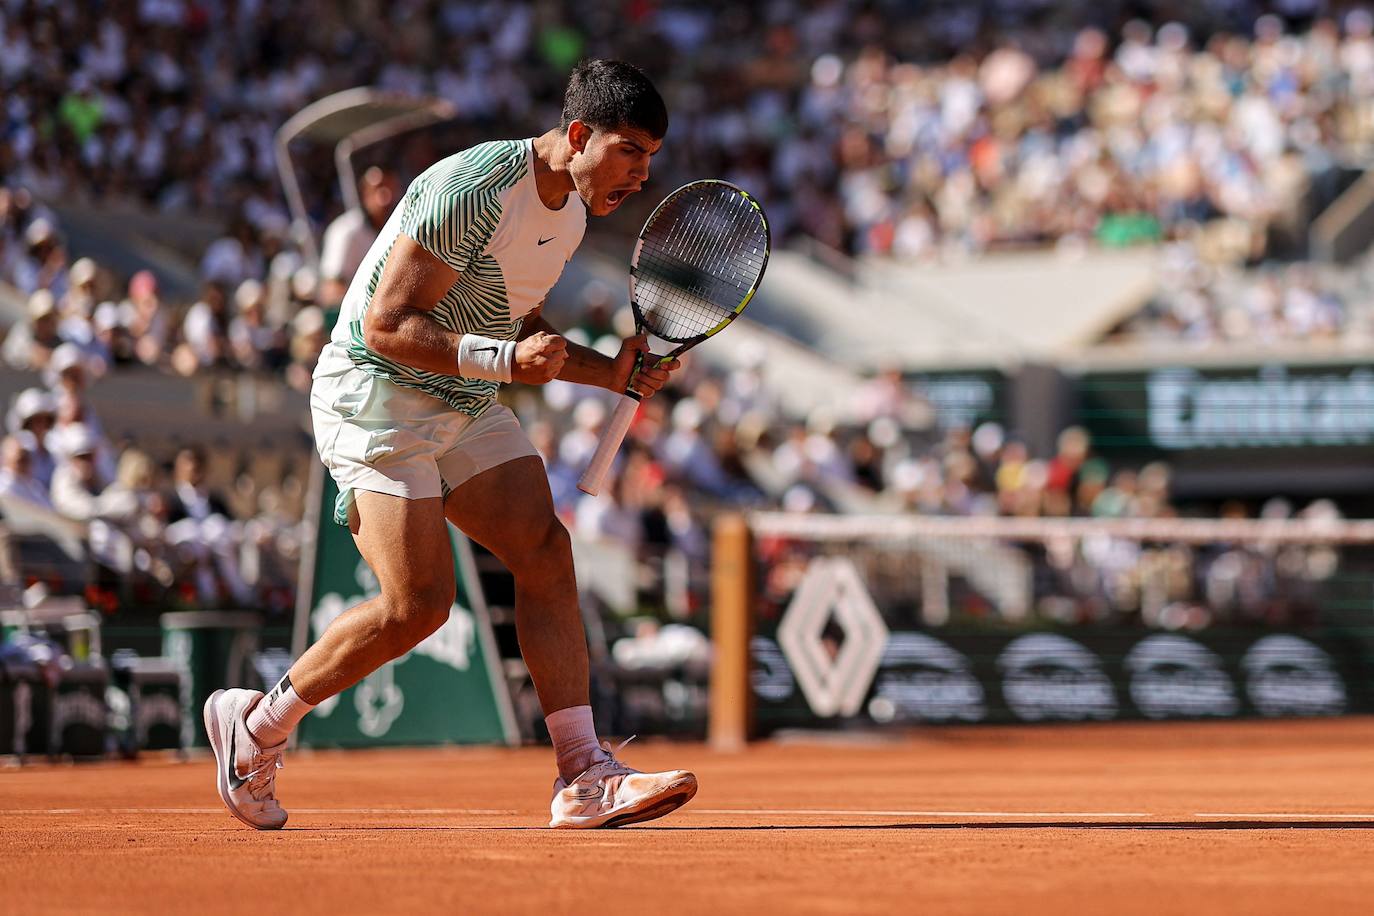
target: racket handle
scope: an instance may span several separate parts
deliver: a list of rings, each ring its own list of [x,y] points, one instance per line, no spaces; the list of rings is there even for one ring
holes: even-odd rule
[[[578,488],[589,495],[597,496],[604,484],[610,468],[628,431],[641,399],[628,395],[623,395],[603,433],[596,450],[578,483]]]

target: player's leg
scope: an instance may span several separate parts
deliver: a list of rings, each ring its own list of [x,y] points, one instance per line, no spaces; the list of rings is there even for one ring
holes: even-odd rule
[[[607,748],[598,746],[588,700],[588,653],[578,604],[570,538],[555,514],[544,467],[538,456],[522,456],[482,471],[453,489],[445,503],[449,520],[505,563],[515,580],[517,629],[521,650],[542,705],[559,760],[560,775],[554,786],[551,826],[564,827],[618,826],[663,816],[686,802],[697,792],[696,776],[683,770],[643,774],[620,763]]]
[[[385,494],[360,491],[350,515],[350,528],[362,556],[379,580],[380,594],[341,615],[265,698],[260,691],[239,689],[217,691],[205,705],[205,723],[217,760],[217,787],[226,806],[239,819],[261,830],[284,826],[287,814],[276,802],[274,781],[290,731],[314,705],[349,687],[385,663],[410,650],[447,620],[455,593],[451,552],[441,498],[411,499]]]
[[[441,498],[409,499],[387,494],[359,491],[349,525],[360,553],[377,578],[381,593],[342,614],[291,667],[287,675],[298,697],[313,706],[349,687],[384,664],[406,653],[447,621],[455,594],[452,552]]]
[[[521,650],[545,714],[589,704],[589,663],[584,631],[580,615],[569,535],[555,514],[542,460],[537,457],[521,457],[480,473],[453,490],[445,501],[446,516],[462,531],[492,552],[507,568],[515,579],[516,623]]]

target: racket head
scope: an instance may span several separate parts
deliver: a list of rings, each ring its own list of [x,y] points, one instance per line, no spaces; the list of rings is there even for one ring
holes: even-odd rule
[[[761,283],[771,249],[771,235],[764,210],[753,196],[728,181],[710,179],[691,182],[668,195],[648,217],[631,256],[630,299],[637,327],[678,346],[674,355],[720,331],[743,312]]]

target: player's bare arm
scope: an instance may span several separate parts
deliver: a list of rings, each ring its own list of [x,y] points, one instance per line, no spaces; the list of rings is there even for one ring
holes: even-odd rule
[[[610,358],[589,347],[567,342],[567,358],[557,376],[561,380],[600,387],[619,392],[624,391],[630,383],[630,375],[634,370],[637,354],[644,354],[643,364],[635,378],[634,387],[644,397],[650,397],[665,385],[673,371],[681,366],[676,358],[661,366],[651,357],[646,335],[641,334],[624,340],[618,353],[614,358]],[[536,311],[525,319],[522,335],[536,336],[541,334],[564,338]]]
[[[365,341],[368,347],[388,359],[426,371],[447,374],[459,374],[459,344],[464,335],[448,330],[432,317],[431,312],[457,280],[459,273],[403,233],[398,236],[384,268],[371,304],[363,318]],[[512,380],[528,384],[543,384],[558,376],[566,358],[567,343],[556,333],[526,335],[517,346],[511,373]]]
[[[450,374],[456,373],[458,346],[461,335],[446,329],[431,316],[432,311],[458,278],[458,273],[406,235],[400,233],[387,260],[371,303],[363,317],[364,341],[369,348],[388,359],[426,371]]]

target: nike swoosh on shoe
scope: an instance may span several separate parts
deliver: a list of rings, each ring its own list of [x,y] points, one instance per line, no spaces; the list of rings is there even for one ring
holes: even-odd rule
[[[228,748],[226,765],[229,785],[232,790],[237,790],[246,782],[245,778],[239,777],[236,771],[236,725],[231,721],[229,726],[230,734],[230,740]]]

